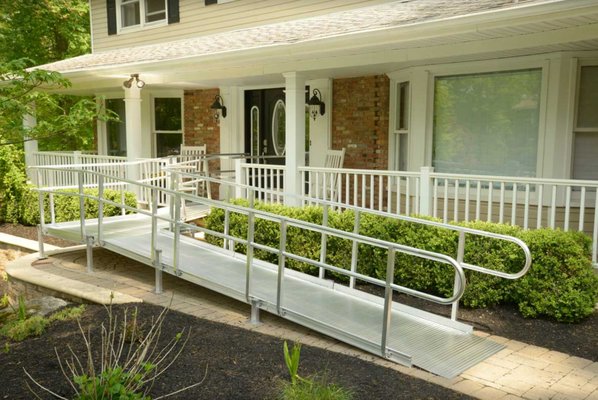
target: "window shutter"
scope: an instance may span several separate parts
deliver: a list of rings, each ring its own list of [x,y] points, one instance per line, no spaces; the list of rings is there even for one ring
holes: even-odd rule
[[[205,0],[205,4],[206,6],[216,4],[218,3],[218,0]]]
[[[117,33],[116,8],[115,0],[107,0],[106,5],[107,3],[107,17],[108,35],[113,35]]]
[[[180,21],[179,10],[179,0],[169,0],[167,1],[168,13],[168,24],[174,23],[178,23]]]

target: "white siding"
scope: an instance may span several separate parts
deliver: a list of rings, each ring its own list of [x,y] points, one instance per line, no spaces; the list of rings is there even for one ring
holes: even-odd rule
[[[392,0],[236,0],[228,3],[205,6],[203,0],[180,0],[180,22],[174,24],[108,36],[107,31],[107,23],[106,0],[91,0],[92,27],[94,52],[145,44],[169,41],[259,25],[313,16],[388,2]],[[313,26],[314,30],[318,30],[318,26]]]

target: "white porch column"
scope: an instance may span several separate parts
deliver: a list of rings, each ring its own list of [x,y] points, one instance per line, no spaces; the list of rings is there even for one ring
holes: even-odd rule
[[[24,143],[25,161],[25,166],[27,167],[35,165],[34,153],[38,151],[38,140],[29,140],[28,135],[26,134]],[[35,115],[30,114],[26,114],[23,118],[23,126],[27,132],[28,131],[36,126],[37,123]],[[30,181],[37,184],[36,179],[36,174],[32,170],[27,169],[27,176]]]
[[[134,161],[142,157],[142,141],[141,96],[141,89],[133,82],[130,88],[123,87],[125,94],[124,100],[125,104],[125,115],[126,137],[127,161]],[[127,168],[128,179],[138,180],[140,176],[139,172],[139,168],[137,166]]]
[[[302,179],[298,168],[305,165],[305,79],[299,74],[294,72],[282,74],[285,78],[285,96],[286,104],[285,108],[286,122],[286,166],[284,179],[285,191],[284,201],[286,205],[290,205],[297,206],[302,204],[300,199]]]

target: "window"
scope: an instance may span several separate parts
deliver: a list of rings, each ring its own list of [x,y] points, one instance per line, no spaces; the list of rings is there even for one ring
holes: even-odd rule
[[[179,22],[179,0],[107,0],[107,16],[108,34],[112,35],[122,30],[126,31],[132,28],[141,28],[147,26],[152,26],[161,25],[167,22],[169,24]]]
[[[164,21],[166,18],[166,5],[165,0],[120,0],[120,27],[125,28],[135,26],[142,26],[154,22]]]
[[[156,148],[156,153],[157,157],[162,157],[172,155],[179,154],[183,134],[182,129],[182,105],[181,98],[154,98],[154,128]]]
[[[470,174],[519,176],[536,176],[538,146],[542,69],[531,69],[515,71],[436,77],[434,91],[433,142],[432,163],[436,171]]]
[[[280,156],[284,156],[286,148],[286,120],[285,105],[283,100],[278,100],[274,106],[274,110],[272,116],[272,125],[271,129],[272,135],[272,141],[276,155]]]
[[[577,109],[575,121],[573,165],[573,179],[598,180],[598,98],[595,93],[598,93],[598,66],[593,65],[591,66],[582,66],[579,71],[578,87],[577,94]]]
[[[395,125],[393,129],[394,135],[393,141],[394,145],[394,158],[393,169],[401,171],[406,171],[408,167],[407,163],[408,151],[409,116],[409,82],[401,82],[396,85],[395,110]]]

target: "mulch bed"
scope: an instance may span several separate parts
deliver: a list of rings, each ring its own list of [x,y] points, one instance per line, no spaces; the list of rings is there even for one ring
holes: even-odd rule
[[[170,310],[163,325],[162,340],[169,340],[184,329],[190,329],[190,337],[180,357],[152,388],[151,395],[155,397],[169,393],[205,379],[201,385],[170,398],[177,399],[275,399],[282,381],[289,379],[283,357],[283,341],[273,337],[222,324],[200,319]],[[299,374],[303,376],[325,372],[331,381],[353,391],[355,399],[472,399],[467,396],[428,382],[352,357],[308,346],[302,346]],[[41,384],[62,396],[72,398],[73,392],[61,372],[54,350],[66,358],[69,345],[84,361],[85,347],[75,321],[53,324],[42,336],[28,339],[20,343],[11,344],[10,350],[0,356],[2,371],[0,375],[0,399],[33,399],[26,386],[27,380],[23,368]],[[103,306],[89,305],[82,319],[83,329],[90,329],[93,346],[97,348],[100,336],[99,324],[107,319],[107,313]],[[142,303],[138,308],[138,318],[142,321],[149,321],[161,311],[160,307]],[[113,306],[113,314],[122,319],[124,306]],[[41,398],[51,398],[48,394]]]
[[[168,315],[163,337],[170,338],[183,328],[191,328],[191,338],[181,359],[169,370],[155,387],[153,395],[164,394],[193,383],[202,377],[207,368],[206,380],[198,387],[175,398],[184,399],[260,399],[276,397],[278,385],[287,375],[282,356],[282,340],[230,326],[199,319],[172,311]],[[429,383],[368,362],[304,345],[300,370],[305,375],[327,370],[333,382],[354,390],[357,399],[401,399],[447,399],[468,397]],[[598,312],[578,324],[563,324],[552,321],[523,318],[514,307],[503,305],[488,309],[460,309],[459,320],[471,324],[478,330],[596,361],[598,360]],[[60,354],[65,354],[66,344],[81,349],[82,342],[75,324],[70,322],[53,325],[44,336],[13,345],[8,353],[0,355],[2,370],[0,374],[0,398],[12,399],[31,398],[23,389],[24,380],[23,367],[42,382],[63,393],[70,394],[59,370],[53,348],[58,348]],[[448,315],[451,309],[400,294],[399,301],[440,314]],[[105,310],[98,306],[89,306],[82,323],[92,326],[92,333],[106,316]],[[38,237],[34,227],[0,225],[0,231],[34,239]],[[144,304],[140,306],[140,317],[158,313],[159,307]]]

